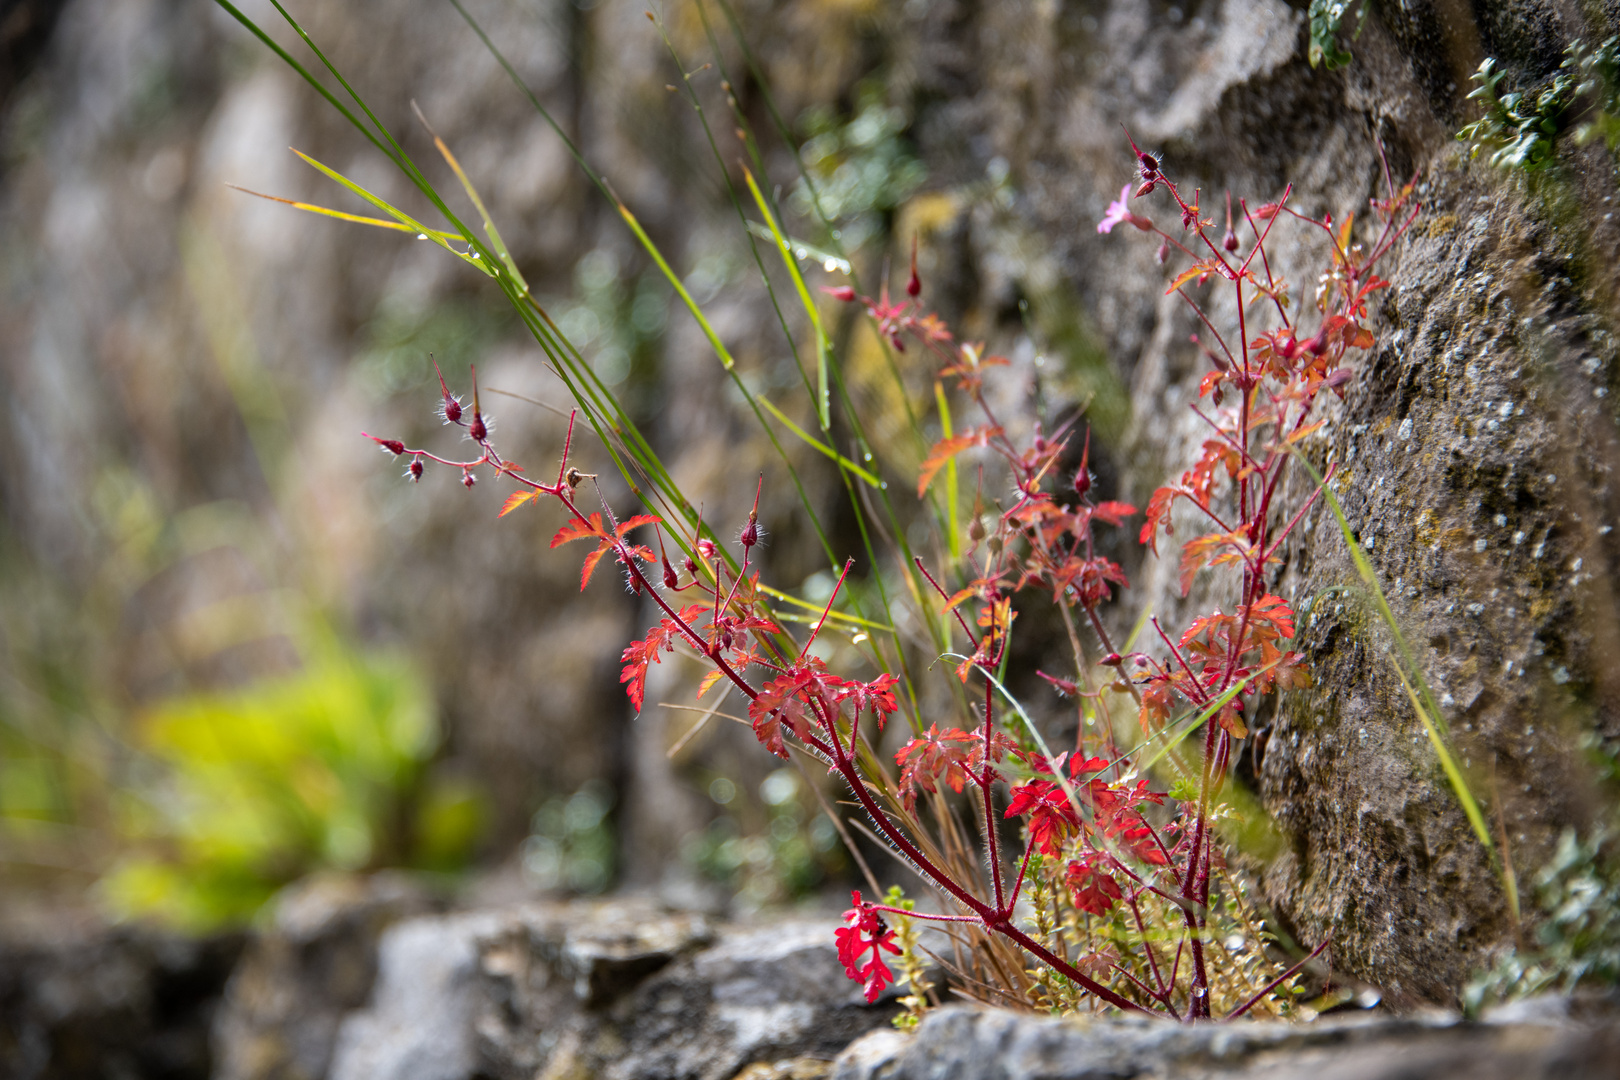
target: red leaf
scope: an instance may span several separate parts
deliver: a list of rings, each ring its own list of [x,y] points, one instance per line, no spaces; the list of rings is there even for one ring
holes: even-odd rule
[[[1176,277],[1167,289],[1166,294],[1176,290],[1195,278],[1204,278],[1216,270],[1217,265],[1213,257],[1199,261]]]
[[[647,669],[649,664],[659,662],[659,653],[670,647],[668,639],[675,626],[667,617],[650,630],[646,638],[632,643],[622,653],[621,660],[625,662],[620,681],[625,684],[627,695],[639,714],[643,704]]]
[[[895,755],[895,762],[903,767],[898,783],[904,804],[909,811],[914,808],[917,788],[932,793],[937,791],[937,784],[942,778],[955,792],[960,793],[969,779],[975,743],[982,748],[982,740],[971,733],[958,729],[939,730],[932,724],[926,733],[907,742]]]
[[[1094,915],[1105,915],[1112,907],[1115,901],[1123,897],[1118,883],[1102,869],[1101,865],[1106,857],[1097,852],[1090,852],[1068,864],[1065,880],[1070,889],[1076,908]]]
[[[1123,524],[1123,519],[1133,516],[1139,511],[1134,505],[1117,501],[1104,501],[1091,509],[1091,515],[1093,519],[1103,521],[1108,524],[1117,526]]]
[[[549,546],[553,549],[571,541],[589,538],[605,538],[607,534],[602,522],[600,513],[592,513],[588,522],[575,517],[567,523],[555,534]]]
[[[531,489],[514,493],[508,496],[498,516],[502,517],[528,502],[538,499],[539,491]]]
[[[582,566],[581,579],[581,592],[585,589],[599,561],[608,551],[612,550],[610,544],[604,543],[595,550],[587,555]]]
[[[986,426],[969,430],[963,434],[940,440],[931,449],[919,469],[918,498],[923,497],[931,481],[950,459],[970,447],[986,445],[989,439],[1001,435],[1002,428]]]
[[[1174,498],[1182,492],[1175,488],[1167,486],[1156,490],[1150,499],[1146,512],[1146,520],[1139,537],[1139,543],[1148,545],[1157,556],[1157,534],[1162,522],[1166,534],[1174,533],[1169,517]]]
[[[661,523],[662,519],[656,516],[643,514],[634,516],[619,524],[615,530],[615,534],[622,538],[631,530],[643,524],[656,524]],[[597,515],[593,515],[593,519],[597,519]]]

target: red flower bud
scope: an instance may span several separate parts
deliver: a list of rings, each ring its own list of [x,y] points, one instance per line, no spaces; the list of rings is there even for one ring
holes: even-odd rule
[[[665,586],[670,589],[676,589],[678,586],[678,576],[676,571],[669,561],[666,556],[662,562],[663,581]]]
[[[917,241],[914,235],[911,249],[910,274],[906,287],[906,293],[911,297],[915,298],[920,294],[921,285],[917,270]]]
[[[418,482],[421,478],[424,471],[424,467],[422,461],[418,458],[413,458],[408,467],[406,475],[414,482]]]
[[[464,486],[470,489],[476,484],[476,477],[470,472],[465,472],[463,478],[462,482]]]
[[[1134,193],[1133,198],[1140,198],[1150,194],[1155,188],[1155,181],[1150,179],[1141,184]]]
[[[846,302],[850,302],[856,299],[856,293],[853,287],[847,286],[840,287],[823,287],[822,291],[838,300]]]
[[[1111,652],[1101,659],[1100,663],[1105,666],[1119,667],[1123,662],[1123,658],[1118,652]]]
[[[748,521],[739,534],[739,541],[745,550],[750,549],[760,541],[760,532],[757,522],[757,515],[751,511]]]
[[[713,559],[717,552],[715,544],[707,538],[698,539],[695,546],[698,554],[706,560]]]
[[[1161,242],[1156,254],[1156,260],[1158,265],[1162,267],[1166,264],[1169,254],[1168,241]]]
[[[446,423],[454,424],[459,422],[462,415],[462,407],[458,399],[446,393],[441,403],[440,411]]]
[[[695,578],[697,574],[698,568],[697,563],[689,556],[683,560],[683,565],[687,572]]]
[[[395,455],[403,454],[406,448],[401,441],[393,439],[384,439],[362,432],[363,436],[378,444],[381,448]]]

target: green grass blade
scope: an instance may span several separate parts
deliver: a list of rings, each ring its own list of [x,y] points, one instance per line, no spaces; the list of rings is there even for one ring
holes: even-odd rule
[[[830,344],[822,322],[818,306],[810,293],[797,264],[790,241],[783,235],[772,212],[757,184],[751,170],[744,169],[745,182],[770,232],[790,275],[801,303],[811,322],[816,342],[817,370],[815,406],[822,430],[827,431],[830,427],[830,401],[827,370],[829,361]]]
[[[957,563],[961,558],[961,541],[958,517],[959,509],[958,469],[956,456],[952,455],[947,462],[945,472],[944,496],[947,510],[947,540],[952,561]],[[950,439],[954,434],[948,398],[941,383],[936,381],[934,389],[937,409],[940,417],[943,439]]]
[[[409,229],[429,238],[450,252],[489,276],[495,276],[495,269],[476,252],[464,253],[455,249],[449,241],[447,233],[431,229],[404,212],[324,164],[294,148],[293,152],[311,166],[392,217]]]
[[[529,291],[528,284],[516,265],[498,230],[478,192],[443,139],[429,128],[436,147],[457,178],[479,215],[487,235],[495,252],[525,294]],[[418,116],[427,127],[426,121],[418,109]]]
[[[877,488],[881,485],[879,478],[804,431],[767,399],[762,396],[756,398],[762,407],[803,441],[823,455],[834,461],[842,468],[850,470],[872,487]]]
[[[736,362],[704,314],[701,308],[688,292],[680,278],[669,265],[660,251],[643,229],[631,211],[622,202],[615,200],[616,206],[623,219],[697,322],[726,371],[731,371]]]
[[[1355,537],[1336,495],[1321,474],[1297,448],[1292,448],[1295,457],[1306,469],[1316,483],[1335,518],[1358,574],[1368,589],[1396,647],[1396,674],[1411,701],[1435,751],[1445,774],[1476,836],[1499,874],[1515,920],[1520,914],[1516,877],[1500,860],[1480,805],[1470,789],[1449,745],[1449,733],[1442,714],[1391,609],[1366,553]]]

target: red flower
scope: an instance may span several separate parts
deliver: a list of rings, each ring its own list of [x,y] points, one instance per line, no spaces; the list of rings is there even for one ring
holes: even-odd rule
[[[854,906],[844,913],[846,925],[835,931],[839,959],[850,979],[862,983],[866,1000],[870,1003],[876,1001],[886,987],[893,982],[893,974],[881,956],[884,950],[896,955],[902,950],[894,944],[894,932],[885,926],[881,917],[871,904],[862,902],[860,891],[856,890],[851,893]],[[863,958],[869,951],[872,956],[863,962]]]

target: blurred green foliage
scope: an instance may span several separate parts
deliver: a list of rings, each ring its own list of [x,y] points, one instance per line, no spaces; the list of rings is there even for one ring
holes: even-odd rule
[[[842,119],[830,108],[819,105],[806,110],[799,123],[806,139],[800,151],[801,162],[815,189],[801,177],[789,197],[789,205],[797,213],[813,220],[823,216],[834,228],[834,236],[844,251],[855,252],[870,238],[883,233],[883,216],[899,207],[926,179],[926,170],[901,135],[909,124],[903,110],[884,104],[882,87],[870,82],[859,87],[854,115]]]
[[[771,772],[760,785],[759,796],[764,812],[763,828],[757,828],[758,808],[738,802],[741,794],[730,779],[717,775],[710,784],[709,795],[724,811],[704,830],[688,838],[682,849],[683,860],[705,877],[724,886],[735,894],[738,907],[747,912],[803,897],[829,876],[834,876],[844,869],[844,854],[834,825],[807,797],[801,777],[794,769],[784,767]]]
[[[589,781],[574,793],[549,798],[533,816],[531,833],[522,847],[522,865],[526,879],[537,888],[591,894],[603,892],[613,880],[617,848],[610,814],[615,801],[611,787],[598,780]]]
[[[1540,919],[1530,944],[1506,952],[1492,968],[1475,977],[1464,990],[1464,1004],[1469,1014],[1477,1014],[1484,1006],[1546,992],[1571,993],[1579,988],[1620,985],[1620,860],[1615,855],[1612,830],[1600,828],[1583,841],[1572,829],[1564,831],[1553,859],[1536,875],[1535,896]]]
[[[138,720],[136,738],[156,769],[150,783],[125,791],[115,808],[115,820],[130,848],[101,882],[104,897],[120,915],[154,917],[194,931],[245,920],[281,885],[318,867],[357,870],[377,865],[419,862],[443,867],[465,857],[481,825],[475,796],[450,791],[418,800],[418,820],[412,823],[404,812],[439,737],[428,687],[401,658],[380,655],[358,656],[332,645],[297,674],[261,681],[236,692],[187,694],[160,705]]]
[[[1322,67],[1330,71],[1349,64],[1353,56],[1340,42],[1342,23],[1356,0],[1311,0],[1308,13],[1309,31],[1308,58],[1312,67]],[[1358,38],[1364,26],[1369,4],[1363,1],[1352,36]]]
[[[1478,84],[1468,98],[1482,102],[1485,114],[1459,131],[1457,138],[1468,143],[1470,159],[1488,152],[1491,166],[1530,172],[1544,169],[1555,161],[1558,139],[1572,131],[1579,144],[1601,137],[1612,152],[1620,145],[1620,37],[1612,37],[1594,48],[1577,39],[1566,48],[1563,62],[1547,85],[1536,91],[1499,92],[1506,73],[1498,69],[1496,59],[1488,56],[1471,78]]]

